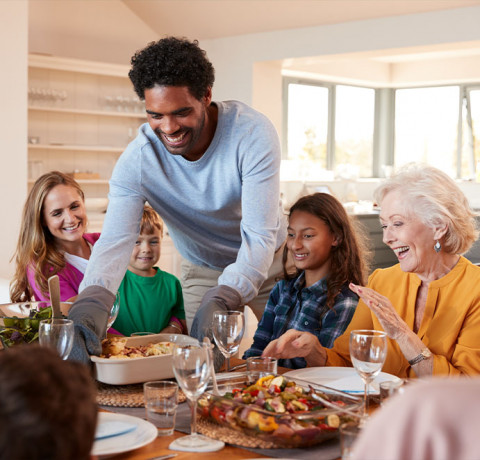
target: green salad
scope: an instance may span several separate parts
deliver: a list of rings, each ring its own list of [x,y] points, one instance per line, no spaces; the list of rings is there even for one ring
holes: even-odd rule
[[[52,314],[52,310],[51,307],[46,307],[38,310],[32,309],[28,317],[19,318],[15,316],[0,318],[3,323],[3,326],[0,325],[0,337],[5,347],[8,347],[24,343],[32,343],[38,339],[39,324],[41,320],[51,318]]]

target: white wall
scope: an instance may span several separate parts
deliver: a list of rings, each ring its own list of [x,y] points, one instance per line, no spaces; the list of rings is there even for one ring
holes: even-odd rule
[[[379,50],[464,42],[480,40],[480,7],[471,7],[452,10],[401,16],[282,31],[255,34],[211,40],[202,40],[200,44],[207,52],[216,69],[216,80],[214,90],[214,99],[238,99],[259,108],[274,121],[279,119],[277,111],[278,107],[276,103],[271,104],[261,95],[271,95],[271,89],[254,88],[252,74],[255,63],[259,62],[313,56],[361,52]],[[281,134],[281,126],[276,122],[276,128]]]
[[[28,27],[28,4],[26,0],[1,0],[0,5],[0,53],[3,65],[0,74],[0,100],[2,101],[0,113],[0,191],[1,209],[0,252],[0,278],[10,278],[13,273],[14,265],[9,263],[14,251],[20,228],[20,218],[27,191],[27,77],[27,61],[28,49],[27,45]]]
[[[29,0],[30,21],[29,36],[29,51],[50,54],[57,56],[119,64],[128,65],[133,54],[151,41],[158,40],[158,35],[141,20],[120,0],[96,0],[92,1],[78,0],[61,1],[57,0]]]

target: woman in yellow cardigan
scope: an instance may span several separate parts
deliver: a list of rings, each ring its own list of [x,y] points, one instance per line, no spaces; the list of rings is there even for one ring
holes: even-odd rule
[[[480,374],[480,268],[461,256],[470,248],[478,236],[474,215],[463,193],[451,178],[434,167],[410,165],[379,186],[374,197],[381,207],[380,221],[383,231],[383,240],[397,255],[399,263],[390,268],[377,270],[370,276],[367,287],[350,284],[350,287],[361,299],[349,327],[335,342],[330,351],[321,346],[315,336],[309,333],[290,330],[265,348],[263,355],[281,358],[305,357],[308,366],[352,366],[349,351],[350,331],[357,329],[369,329],[384,330],[388,336],[388,351],[383,371],[402,377],[437,375]]]

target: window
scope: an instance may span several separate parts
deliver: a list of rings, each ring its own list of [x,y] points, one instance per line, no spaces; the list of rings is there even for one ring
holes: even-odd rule
[[[288,159],[295,160],[309,160],[319,165],[323,168],[327,168],[327,147],[328,113],[329,89],[325,87],[293,83],[288,85],[288,138],[287,145]]]
[[[395,167],[397,168],[409,162],[425,162],[437,167],[453,177],[457,175],[457,133],[459,113],[459,86],[454,86],[443,87],[404,89],[397,90],[395,101]]]
[[[375,110],[375,89],[286,79],[286,141],[284,138],[284,158],[299,163],[309,162],[308,168],[300,168],[305,176],[313,179],[319,170],[334,170],[343,177],[372,177],[373,145]]]
[[[368,88],[338,85],[336,89],[335,128],[335,165],[339,168],[350,168],[350,175],[361,177],[372,177],[374,123],[375,107],[375,90]]]
[[[474,87],[470,88],[467,88],[466,92],[468,113],[470,113],[470,119],[467,114],[468,126],[467,135],[469,139],[467,142],[470,148],[467,151],[467,155],[470,160],[469,165],[470,169],[474,168],[471,172],[475,171],[476,175],[476,180],[480,183],[480,87]]]
[[[393,164],[396,169],[409,162],[425,162],[437,167],[455,178],[480,180],[480,85],[460,85],[399,89],[380,89],[315,82],[290,78],[285,78],[286,98],[284,141],[284,158],[303,164],[300,180],[318,180],[320,171],[333,170],[338,178],[384,176]]]

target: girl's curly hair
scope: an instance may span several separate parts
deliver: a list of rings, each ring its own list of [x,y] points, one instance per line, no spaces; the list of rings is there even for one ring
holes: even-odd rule
[[[147,45],[144,49],[137,51],[131,59],[132,68],[129,72],[129,77],[139,98],[144,101],[144,93],[146,89],[152,89],[155,85],[164,86],[186,86],[194,97],[199,100],[206,95],[208,88],[212,88],[215,79],[213,66],[206,56],[205,51],[199,48],[197,39],[192,42],[184,38],[168,37]]]

